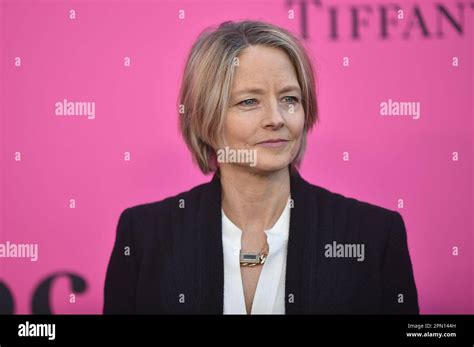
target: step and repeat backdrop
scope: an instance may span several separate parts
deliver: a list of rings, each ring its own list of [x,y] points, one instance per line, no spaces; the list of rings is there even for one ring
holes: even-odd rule
[[[0,1],[0,110],[1,114],[0,285],[0,313],[26,314],[31,313],[75,314],[102,313],[104,280],[120,213],[127,207],[160,200],[212,179],[199,171],[179,134],[177,99],[186,56],[200,32],[228,20],[258,19],[286,28],[303,40],[315,67],[320,121],[309,135],[306,153],[300,171],[303,178],[326,189],[399,212],[404,219],[422,314],[473,314],[473,173],[472,169],[473,105],[473,1],[359,1],[259,0],[221,1]]]

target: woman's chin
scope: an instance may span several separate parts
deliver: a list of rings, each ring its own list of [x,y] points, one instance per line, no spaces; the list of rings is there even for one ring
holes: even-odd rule
[[[281,170],[288,167],[290,165],[291,161],[287,160],[283,160],[282,158],[267,158],[263,159],[264,158],[257,160],[257,164],[254,168],[250,168],[252,169],[263,172],[273,172]]]

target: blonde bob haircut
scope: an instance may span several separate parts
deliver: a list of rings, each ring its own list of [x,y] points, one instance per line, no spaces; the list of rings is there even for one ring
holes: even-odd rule
[[[305,115],[305,123],[300,148],[294,160],[291,164],[292,168],[299,167],[306,147],[306,137],[308,132],[318,120],[318,113],[315,78],[311,61],[301,41],[287,30],[265,22],[245,20],[239,22],[227,21],[220,24],[217,28],[209,27],[200,34],[190,50],[184,70],[178,102],[180,131],[196,163],[204,174],[215,172],[218,168],[216,150],[221,142],[223,132],[224,118],[229,105],[232,85],[239,54],[247,47],[258,45],[280,48],[287,54],[295,69],[297,77],[302,93],[302,104]]]

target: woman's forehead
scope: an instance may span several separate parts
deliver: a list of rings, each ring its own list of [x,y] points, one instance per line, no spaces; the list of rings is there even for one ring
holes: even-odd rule
[[[257,89],[264,89],[269,87],[269,85],[275,85],[279,88],[284,88],[290,85],[294,85],[298,86],[296,72],[294,67],[286,53],[280,49],[271,47],[257,46],[253,46],[246,49],[247,51],[242,54],[236,66],[234,78],[233,91],[236,95],[245,89],[255,89],[254,92],[258,93]]]
[[[252,46],[248,47],[241,52],[238,57],[238,63],[236,67],[237,72],[241,68],[249,70],[260,71],[263,67],[265,70],[272,69],[276,70],[293,67],[291,61],[285,51],[279,48],[263,46],[262,44],[257,46]]]

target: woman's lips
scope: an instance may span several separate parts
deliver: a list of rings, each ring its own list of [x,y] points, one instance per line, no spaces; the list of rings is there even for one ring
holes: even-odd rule
[[[258,143],[257,145],[265,147],[270,147],[272,148],[285,146],[289,141],[288,140],[284,140],[280,139],[282,140],[270,140]]]

